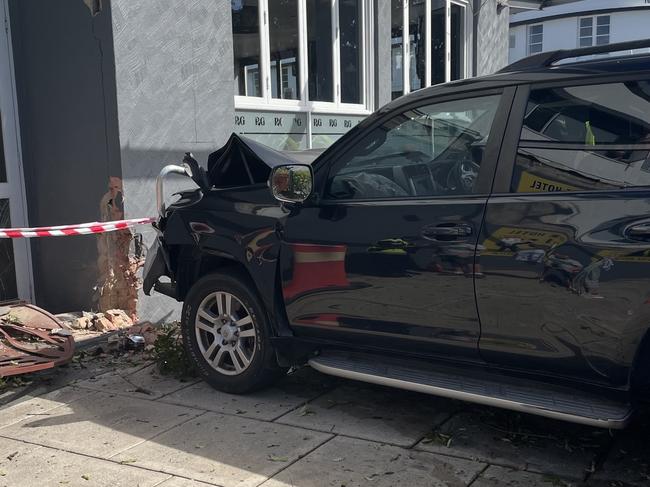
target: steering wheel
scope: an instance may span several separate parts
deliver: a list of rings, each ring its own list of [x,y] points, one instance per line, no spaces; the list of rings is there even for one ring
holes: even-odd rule
[[[452,193],[465,194],[472,193],[479,174],[480,166],[471,159],[464,158],[453,164],[448,173],[446,182],[447,190]]]

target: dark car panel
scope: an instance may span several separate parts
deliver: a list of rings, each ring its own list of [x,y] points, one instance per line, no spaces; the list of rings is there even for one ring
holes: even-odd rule
[[[400,360],[424,359],[430,369],[443,360],[451,367],[481,370],[497,382],[516,376],[530,384],[561,383],[607,396],[650,393],[650,112],[650,55],[527,68],[423,89],[389,103],[355,127],[322,154],[308,154],[314,186],[310,199],[296,203],[274,200],[266,180],[276,166],[301,163],[296,158],[236,135],[210,158],[210,186],[181,194],[158,221],[160,236],[147,263],[145,281],[148,292],[162,274],[171,278],[175,297],[181,301],[200,278],[216,271],[231,272],[253,285],[274,328],[271,341],[281,363],[288,366],[328,349],[379,352]],[[423,131],[404,132],[396,144],[374,154],[374,146],[384,144],[390,135],[376,133],[426,115],[428,106],[478,97],[500,98],[488,136],[461,117],[432,117]],[[453,169],[471,180],[466,188],[452,180]],[[434,145],[446,138],[452,141],[439,152]]]

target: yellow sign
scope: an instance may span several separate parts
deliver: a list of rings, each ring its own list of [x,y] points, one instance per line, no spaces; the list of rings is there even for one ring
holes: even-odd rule
[[[547,250],[562,245],[567,241],[567,237],[562,233],[530,229],[515,227],[500,227],[484,242],[485,250],[482,254],[503,255],[514,255],[515,251],[534,249],[540,249]]]
[[[578,189],[572,186],[538,176],[526,171],[522,172],[517,190],[519,193],[542,192],[552,192],[573,191]]]

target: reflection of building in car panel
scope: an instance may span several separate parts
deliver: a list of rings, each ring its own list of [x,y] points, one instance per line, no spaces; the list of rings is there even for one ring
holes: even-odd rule
[[[533,90],[527,107],[512,185],[517,192],[577,191],[587,189],[606,189],[650,185],[650,81],[632,81],[628,82]]]

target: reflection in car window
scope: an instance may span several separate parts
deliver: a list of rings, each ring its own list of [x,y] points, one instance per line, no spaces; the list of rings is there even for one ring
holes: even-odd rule
[[[428,105],[411,109],[401,113],[373,130],[340,159],[330,174],[327,196],[332,199],[365,199],[398,198],[467,194],[473,194],[482,157],[499,101],[500,95],[487,96]]]
[[[635,81],[595,85],[536,90],[531,91],[523,126],[512,183],[512,192],[542,192],[616,189],[650,185],[650,81]]]

